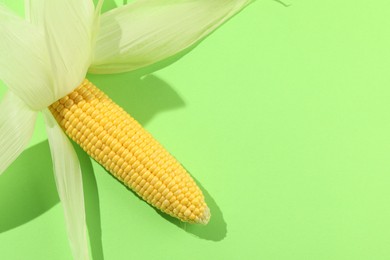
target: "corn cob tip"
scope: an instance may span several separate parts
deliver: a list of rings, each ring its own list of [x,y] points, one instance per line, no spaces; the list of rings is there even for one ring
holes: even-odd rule
[[[210,210],[206,205],[206,207],[201,217],[198,222],[199,224],[203,224],[204,225],[208,224],[209,221],[211,216]]]

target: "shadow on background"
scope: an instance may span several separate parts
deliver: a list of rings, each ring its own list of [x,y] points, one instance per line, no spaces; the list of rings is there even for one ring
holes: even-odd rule
[[[39,216],[51,208],[60,201],[57,192],[53,174],[53,170],[48,142],[44,141],[24,151],[18,158],[0,177],[0,208],[2,213],[0,215],[0,233],[4,232],[19,226]]]
[[[103,13],[113,9],[117,7],[117,5],[115,1],[113,0],[106,0],[103,2],[102,11],[101,9],[102,13]],[[94,0],[95,4],[96,5],[99,0]]]
[[[272,0],[275,2],[284,6],[285,7],[290,7],[291,5],[291,4],[287,2],[287,3],[281,0]]]
[[[116,103],[123,108],[143,125],[146,125],[157,114],[164,111],[176,109],[185,106],[184,102],[174,90],[164,81],[153,75],[149,75],[141,78],[131,73],[125,73],[127,74],[103,75],[88,75],[89,80],[95,84],[112,99]]]

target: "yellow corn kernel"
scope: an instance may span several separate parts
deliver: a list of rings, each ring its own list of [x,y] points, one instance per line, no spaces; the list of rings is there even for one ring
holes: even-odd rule
[[[184,168],[135,120],[89,81],[85,79],[82,84],[71,93],[53,104],[48,108],[67,135],[80,145],[90,156],[98,162],[113,175],[150,204],[168,214],[185,222],[207,224],[210,217],[210,212],[204,200],[204,196],[194,181]]]

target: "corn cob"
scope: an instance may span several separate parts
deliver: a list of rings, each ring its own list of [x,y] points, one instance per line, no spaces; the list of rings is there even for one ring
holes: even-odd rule
[[[89,155],[103,166],[108,171],[150,204],[168,214],[186,222],[208,224],[210,213],[201,191],[187,172],[141,125],[88,80],[84,80],[82,84],[71,93],[52,104],[49,108],[56,120],[69,137],[81,146]]]

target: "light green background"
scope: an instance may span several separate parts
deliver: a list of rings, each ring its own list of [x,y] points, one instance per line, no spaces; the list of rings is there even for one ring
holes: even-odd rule
[[[282,260],[327,259],[380,260],[390,258],[390,3],[384,0],[328,0],[324,1],[302,0],[292,1],[289,8],[270,0],[262,0],[255,3],[227,23],[181,60],[141,80],[133,74],[89,77],[135,117],[183,163],[202,186],[213,214],[211,224],[207,227],[184,225],[159,214],[116,181],[99,166],[79,151],[83,166],[88,216],[94,259],[183,259],[249,259]],[[0,179],[0,259],[71,259],[61,207],[58,201],[52,175],[51,164],[43,123],[40,118],[31,145]],[[1,0],[21,13],[23,1]]]

